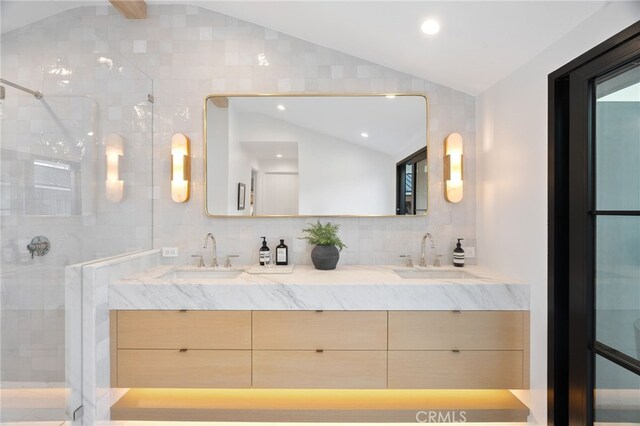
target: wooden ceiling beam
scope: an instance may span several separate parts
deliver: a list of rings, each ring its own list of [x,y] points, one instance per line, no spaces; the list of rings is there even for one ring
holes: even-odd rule
[[[145,0],[109,0],[112,5],[127,19],[145,19],[147,16],[147,5]]]
[[[220,108],[228,108],[228,104],[229,102],[227,97],[221,96],[215,96],[210,98],[214,104],[216,106]]]

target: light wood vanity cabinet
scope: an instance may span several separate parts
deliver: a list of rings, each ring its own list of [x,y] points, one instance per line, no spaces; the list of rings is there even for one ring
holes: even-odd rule
[[[523,344],[523,326],[524,316],[522,311],[389,311],[389,350],[522,350]]]
[[[257,388],[387,388],[387,311],[253,311],[253,386]]]
[[[528,387],[528,313],[519,311],[181,311],[115,311],[111,313],[112,387],[309,388],[499,388],[515,389]]]
[[[528,387],[528,313],[521,311],[389,311],[389,343],[388,388],[449,388],[516,389]]]
[[[123,349],[224,349],[251,349],[251,311],[190,311],[118,311],[118,348]]]
[[[247,311],[116,311],[111,314],[111,351],[112,387],[144,387],[245,388],[251,386],[251,312]]]
[[[268,350],[302,350],[306,349],[341,350],[387,350],[387,311],[253,311],[253,349]]]
[[[522,352],[516,351],[389,351],[388,378],[388,387],[400,389],[518,389],[523,387]]]
[[[251,387],[251,350],[133,350],[119,350],[118,357],[118,387],[142,387],[146,388],[157,387],[196,388],[246,388]]]
[[[253,388],[290,388],[371,389],[387,387],[387,351],[348,351],[344,350],[334,351],[273,351],[253,350]]]

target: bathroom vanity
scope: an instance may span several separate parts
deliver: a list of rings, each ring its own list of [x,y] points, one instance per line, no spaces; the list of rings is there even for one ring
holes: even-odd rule
[[[444,268],[402,268],[387,266],[343,266],[335,271],[318,271],[309,266],[298,266],[289,274],[251,274],[238,269],[234,270],[161,266],[112,283],[109,288],[111,348],[111,386],[124,388],[383,389],[516,389],[529,388],[529,338],[528,285],[497,277],[479,267],[468,267],[463,271]]]

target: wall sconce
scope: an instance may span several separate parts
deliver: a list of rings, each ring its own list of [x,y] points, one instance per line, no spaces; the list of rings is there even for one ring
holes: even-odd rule
[[[171,145],[171,197],[174,202],[181,203],[188,201],[190,196],[189,183],[191,179],[190,154],[190,141],[188,137],[183,134],[177,133],[172,136]]]
[[[124,157],[124,141],[121,135],[115,134],[108,134],[105,143],[106,167],[106,179],[105,183],[106,195],[107,200],[114,203],[117,203],[121,201],[123,197],[124,187],[124,181],[120,179],[120,157]]]
[[[458,133],[452,133],[445,138],[444,155],[444,193],[446,201],[453,203],[457,203],[461,201],[463,197],[463,141],[462,136]]]

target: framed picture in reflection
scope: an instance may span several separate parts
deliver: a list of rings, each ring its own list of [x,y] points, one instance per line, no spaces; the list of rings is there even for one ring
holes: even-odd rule
[[[246,185],[242,183],[238,183],[238,195],[237,210],[245,210],[246,187]]]

